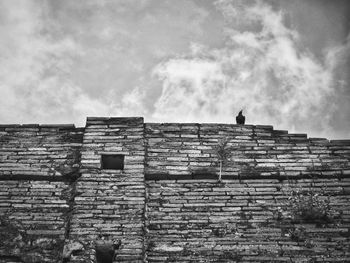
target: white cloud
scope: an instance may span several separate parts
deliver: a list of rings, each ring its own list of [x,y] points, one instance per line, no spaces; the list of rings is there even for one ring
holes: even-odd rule
[[[157,102],[153,117],[159,121],[190,121],[199,122],[203,121],[216,122],[224,121],[232,123],[235,115],[242,107],[246,112],[248,123],[259,124],[272,124],[281,129],[288,129],[292,132],[308,132],[313,136],[329,136],[332,131],[330,120],[334,110],[331,105],[335,94],[333,64],[320,61],[298,45],[299,34],[285,25],[283,13],[260,1],[253,1],[244,5],[238,1],[223,0],[216,2],[217,6],[225,16],[228,23],[225,29],[228,38],[225,48],[208,50],[204,47],[192,48],[192,53],[170,59],[160,64],[154,69],[154,73],[162,82],[162,94]]]
[[[116,97],[121,98],[116,101],[106,95],[101,98],[95,98],[89,95],[71,79],[71,74],[76,61],[86,51],[72,38],[62,36],[58,37],[52,32],[60,26],[52,24],[53,20],[48,21],[44,18],[47,12],[45,5],[39,5],[32,1],[8,1],[1,4],[2,25],[0,32],[3,37],[0,46],[0,95],[0,120],[4,123],[11,123],[15,121],[19,123],[65,123],[74,122],[80,125],[84,125],[86,116],[99,116],[123,114],[136,105],[140,108],[140,103],[136,101],[138,97],[131,99],[137,92],[137,90]]]
[[[13,0],[0,2],[0,122],[5,123],[50,123],[57,122],[84,125],[86,116],[145,116],[146,121],[233,122],[237,112],[243,107],[249,123],[260,124],[272,124],[276,127],[330,137],[335,112],[339,112],[337,126],[342,122],[342,131],[348,131],[349,121],[348,91],[349,41],[326,50],[324,60],[311,54],[302,45],[297,32],[286,25],[286,14],[268,5],[272,1],[238,0],[233,1],[225,0],[216,1],[217,12],[211,9],[211,2],[178,1],[175,6],[172,1],[152,1],[148,0],[122,1],[105,0],[101,1],[37,1]],[[225,34],[225,46],[221,39]],[[340,100],[343,106],[337,106]]]

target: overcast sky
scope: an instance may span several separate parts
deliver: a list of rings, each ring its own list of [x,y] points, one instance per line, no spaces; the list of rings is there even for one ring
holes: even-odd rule
[[[350,0],[344,0],[231,0],[52,0],[0,0],[0,123],[73,123],[83,127],[87,116],[143,116],[146,122],[213,122],[234,123],[236,114],[242,109],[248,124],[272,125],[277,129],[285,129],[294,132],[306,133],[311,137],[350,138]]]

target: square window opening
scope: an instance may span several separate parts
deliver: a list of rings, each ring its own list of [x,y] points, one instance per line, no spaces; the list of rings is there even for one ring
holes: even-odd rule
[[[102,155],[101,160],[101,167],[102,169],[113,170],[124,170],[124,155]]]

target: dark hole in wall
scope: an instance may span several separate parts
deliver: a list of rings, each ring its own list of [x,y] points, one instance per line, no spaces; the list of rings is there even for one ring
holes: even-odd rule
[[[121,245],[121,241],[119,240],[113,240],[115,241],[110,241],[104,242],[106,241],[101,242],[97,242],[96,245],[95,249],[96,255],[96,262],[99,263],[113,263],[113,261],[117,251]]]
[[[96,246],[96,257],[97,263],[113,263],[115,252],[114,248],[112,244],[103,244],[105,245],[100,245]]]
[[[123,170],[124,168],[124,155],[102,155],[101,160],[101,165],[102,169],[106,169]]]

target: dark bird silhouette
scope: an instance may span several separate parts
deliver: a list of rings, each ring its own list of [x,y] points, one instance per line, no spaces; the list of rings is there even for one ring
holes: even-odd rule
[[[245,117],[242,113],[243,110],[241,110],[238,115],[237,117],[236,115],[236,123],[239,124],[244,125],[245,123]]]

